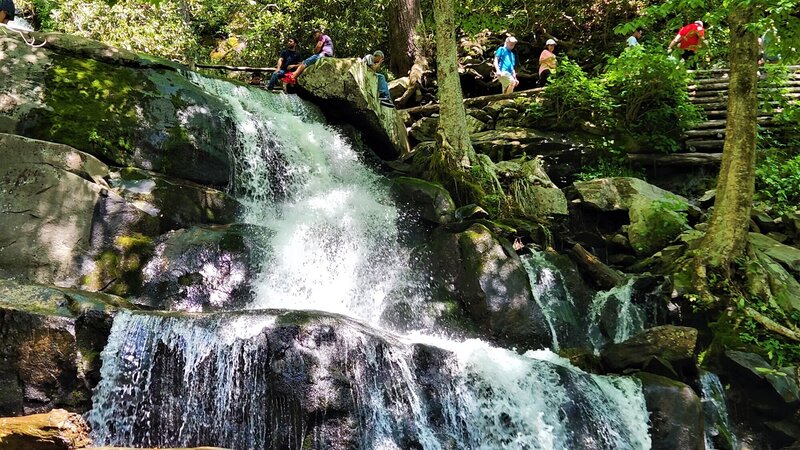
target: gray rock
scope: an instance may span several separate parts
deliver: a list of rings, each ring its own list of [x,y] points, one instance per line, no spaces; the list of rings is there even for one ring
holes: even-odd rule
[[[677,449],[696,450],[705,450],[704,421],[700,398],[689,385],[661,376],[645,372],[641,372],[635,375],[642,383],[642,388],[650,417],[650,432],[653,450],[673,450]]]
[[[800,274],[800,249],[783,244],[769,237],[762,234],[753,233],[749,233],[748,237],[748,241],[750,245],[760,250],[774,260],[780,263],[796,274]]]
[[[634,196],[629,208],[630,226],[626,229],[630,245],[638,255],[643,256],[650,255],[666,246],[682,233],[690,229],[686,215],[680,212],[686,205],[670,202],[654,201],[644,196]]]
[[[420,142],[432,141],[435,140],[437,125],[438,127],[438,118],[430,117],[423,117],[412,124],[410,132],[411,137]]]
[[[687,211],[689,207],[688,200],[683,197],[657,187],[637,178],[627,177],[614,177],[575,182],[573,185],[582,204],[603,211],[628,211],[636,198],[643,197],[652,202],[658,202],[674,204],[677,211]]]

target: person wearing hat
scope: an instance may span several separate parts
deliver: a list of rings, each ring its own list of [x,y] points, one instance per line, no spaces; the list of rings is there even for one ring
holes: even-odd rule
[[[384,54],[381,50],[377,50],[373,54],[369,54],[363,57],[362,60],[375,74],[378,80],[378,91],[380,104],[394,109],[394,105],[391,97],[386,78],[383,74],[378,72],[379,69],[384,60]]]
[[[541,53],[539,59],[539,79],[537,83],[537,87],[544,87],[549,76],[556,68],[556,56],[554,52],[556,45],[556,41],[553,39],[548,39],[545,44],[545,48]]]
[[[14,20],[15,16],[15,6],[12,0],[0,0],[0,23],[6,24],[10,21]]]
[[[693,58],[697,50],[702,44],[704,37],[704,23],[698,20],[693,23],[686,25],[679,30],[675,37],[668,46],[668,53],[672,53],[672,48],[677,44],[683,52],[680,58],[688,62],[692,58],[690,63],[693,67],[695,63]]]
[[[513,92],[514,88],[519,84],[515,70],[516,60],[515,54],[512,51],[517,41],[516,37],[510,36],[505,39],[504,45],[500,47],[496,50],[493,65],[494,65],[495,73],[501,83],[502,93],[507,94]]]

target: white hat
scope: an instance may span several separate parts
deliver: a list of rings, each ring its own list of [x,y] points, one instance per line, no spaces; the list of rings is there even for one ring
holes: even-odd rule
[[[703,21],[699,20],[695,21],[694,23],[699,25],[699,26],[703,27],[704,25]]]
[[[556,41],[553,39],[548,39],[545,44],[546,46],[551,45],[556,45]]]
[[[517,40],[514,36],[510,36],[506,38],[505,42],[508,43],[516,43],[517,41]]]

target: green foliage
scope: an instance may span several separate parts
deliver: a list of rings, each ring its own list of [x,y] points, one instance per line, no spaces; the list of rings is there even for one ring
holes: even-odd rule
[[[784,150],[775,149],[763,152],[756,168],[756,201],[768,202],[775,211],[793,211],[800,202],[800,153],[796,150]]]
[[[662,52],[650,50],[640,46],[626,48],[620,56],[610,59],[603,78],[614,100],[615,108],[621,127],[631,134],[640,143],[661,152],[671,152],[679,149],[679,140],[681,133],[703,119],[702,112],[690,102],[687,88],[691,78],[683,66],[677,65]]]
[[[548,81],[544,94],[545,101],[552,107],[556,115],[556,122],[560,124],[573,124],[584,121],[589,120],[605,124],[613,108],[608,90],[600,79],[589,78],[579,65],[564,56],[558,62],[558,67]]]
[[[764,355],[777,367],[800,363],[800,345],[773,333],[766,329],[753,319],[749,317],[744,317],[738,328],[738,335],[741,342],[753,346],[752,350]],[[775,305],[755,299],[745,302],[743,298],[738,305],[741,309],[746,305],[779,322],[789,322],[796,325],[800,323],[800,313],[795,311],[788,317]]]

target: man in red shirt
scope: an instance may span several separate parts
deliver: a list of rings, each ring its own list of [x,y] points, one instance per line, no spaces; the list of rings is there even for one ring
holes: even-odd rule
[[[693,58],[697,50],[702,44],[705,32],[703,22],[699,20],[693,23],[686,25],[680,29],[675,37],[668,46],[668,53],[671,53],[673,47],[677,44],[683,52],[681,58],[688,62],[690,58]],[[694,65],[693,60],[690,64]]]

